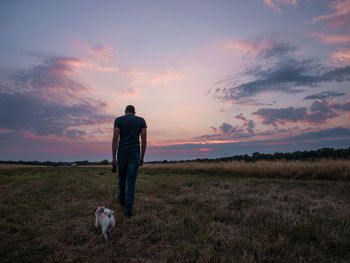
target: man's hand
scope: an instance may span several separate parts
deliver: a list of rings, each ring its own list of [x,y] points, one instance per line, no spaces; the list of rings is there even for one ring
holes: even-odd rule
[[[112,172],[115,173],[116,173],[117,163],[116,159],[114,158],[113,157],[112,164]]]
[[[147,140],[147,132],[146,128],[142,128],[141,133],[141,152],[140,165],[141,167],[144,163],[144,158],[146,150]]]
[[[115,167],[116,169],[117,165],[116,154],[119,141],[120,129],[118,128],[114,128],[114,132],[112,142],[112,163],[113,167]]]

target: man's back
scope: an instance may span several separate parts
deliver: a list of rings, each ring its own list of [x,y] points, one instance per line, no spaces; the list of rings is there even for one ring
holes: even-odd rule
[[[136,116],[132,114],[126,114],[126,115],[116,118],[114,124],[114,128],[120,128],[120,137],[118,149],[118,153],[124,154],[127,153],[140,153],[140,145],[139,138],[142,128],[147,128],[145,120],[143,118]]]
[[[125,115],[115,119],[114,126],[114,130],[112,144],[112,163],[114,167],[118,167],[118,183],[119,189],[118,198],[121,205],[123,208],[125,205],[125,214],[129,217],[131,217],[135,191],[135,185],[139,166],[142,166],[144,162],[144,157],[146,149],[146,141],[147,134],[146,129],[147,127],[144,119],[135,115],[135,107],[132,105],[128,105],[125,110]],[[141,135],[142,142],[141,155],[140,154],[140,147],[139,136]],[[116,159],[117,147],[118,149],[118,163]]]

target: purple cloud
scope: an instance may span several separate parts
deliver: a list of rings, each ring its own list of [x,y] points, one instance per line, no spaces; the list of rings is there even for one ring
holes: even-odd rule
[[[83,138],[86,134],[86,132],[84,131],[74,129],[70,129],[65,131],[65,136],[72,139],[78,139]]]
[[[350,101],[343,104],[338,104],[330,103],[321,100],[317,100],[310,106],[310,113],[306,107],[302,107],[296,108],[292,107],[284,108],[263,108],[251,114],[256,115],[263,119],[263,124],[276,126],[278,123],[283,125],[288,122],[305,122],[311,124],[318,124],[325,123],[328,119],[333,118],[339,116],[339,114],[335,112],[335,110],[350,111]]]
[[[308,100],[325,99],[330,99],[335,97],[339,97],[345,95],[346,95],[346,93],[340,92],[324,91],[326,92],[323,92],[306,96],[305,98],[304,96],[304,100]]]
[[[213,130],[214,134],[204,135],[203,135],[194,139],[215,140],[230,140],[240,138],[246,138],[254,136],[253,130],[255,126],[254,122],[244,117],[242,113],[241,113],[233,117],[235,119],[243,121],[243,125],[239,126],[234,126],[225,122],[221,124],[218,128],[214,127],[209,127]]]
[[[112,122],[113,118],[111,115],[100,113],[102,108],[84,102],[82,103],[70,105],[63,105],[56,103],[50,103],[40,98],[26,94],[15,93],[13,94],[0,94],[0,128],[6,129],[21,130],[29,131],[38,135],[46,135],[53,134],[59,136],[64,136],[64,130],[67,128],[72,126],[77,127],[84,125],[91,125],[103,123]]]
[[[233,126],[227,123],[223,123],[219,128],[219,130],[223,133],[227,134],[231,134],[234,133],[237,129],[237,127],[233,127]]]
[[[267,124],[267,125],[271,124],[276,125],[276,123],[285,124],[285,122],[295,122],[299,121],[304,120],[307,113],[307,109],[304,107],[297,108],[291,107],[287,108],[282,108],[278,109],[270,108],[264,108],[260,109],[257,111],[252,113],[253,115],[257,115],[263,119],[263,124]]]
[[[235,103],[243,103],[249,98],[266,91],[278,91],[290,93],[298,93],[304,91],[305,88],[312,88],[318,86],[323,83],[334,82],[346,82],[350,81],[350,64],[344,67],[332,68],[327,68],[323,67],[314,59],[306,59],[302,60],[294,58],[291,54],[297,49],[289,44],[281,43],[275,43],[263,46],[259,46],[256,42],[253,46],[250,42],[250,48],[256,47],[260,48],[253,61],[253,65],[244,68],[242,73],[238,74],[238,78],[245,76],[254,80],[240,82],[231,78],[216,82],[219,84],[224,84],[225,88],[216,88],[213,94],[214,97],[225,101],[235,101]],[[325,93],[318,96],[334,95],[338,97],[338,93]]]
[[[248,133],[253,133],[253,129],[255,126],[254,122],[251,120],[246,119],[241,112],[240,114],[239,114],[235,116],[234,115],[234,119],[242,120],[244,124],[243,125],[244,129],[245,127]]]
[[[104,113],[106,103],[85,96],[90,92],[83,84],[71,79],[70,74],[74,73],[73,66],[83,62],[79,60],[63,57],[49,57],[44,60],[43,64],[35,66],[27,70],[18,70],[13,76],[1,81],[0,100],[0,129],[21,130],[30,132],[40,136],[45,135],[50,135],[65,136],[69,138],[80,138],[86,135],[86,133],[77,129],[67,129],[70,127],[78,127],[84,125],[94,125],[113,121],[113,116]]]

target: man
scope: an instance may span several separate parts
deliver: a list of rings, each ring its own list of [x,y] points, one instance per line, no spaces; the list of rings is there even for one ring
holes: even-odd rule
[[[125,110],[125,115],[115,119],[114,126],[114,131],[112,145],[112,152],[113,158],[112,163],[114,167],[118,167],[119,179],[118,186],[119,184],[119,192],[118,197],[120,204],[125,209],[125,213],[130,219],[132,212],[135,190],[135,184],[139,166],[142,166],[144,162],[144,157],[146,149],[146,123],[144,119],[135,115],[135,107],[131,105],[128,105]],[[141,150],[141,156],[140,153],[140,145],[139,138],[140,134],[142,143]],[[117,154],[118,162],[116,159],[116,152]],[[118,154],[117,152],[118,147]]]

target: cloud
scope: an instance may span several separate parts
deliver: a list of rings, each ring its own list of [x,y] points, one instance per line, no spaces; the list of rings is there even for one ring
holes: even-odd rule
[[[277,12],[281,13],[282,11],[278,4],[291,5],[296,6],[297,4],[297,0],[267,0],[263,0],[264,4],[270,8],[271,8],[276,12]]]
[[[255,127],[255,123],[251,120],[246,119],[241,112],[240,114],[239,114],[235,116],[234,115],[234,119],[241,120],[243,121],[243,127],[241,128],[246,128],[247,132],[251,134],[252,132],[253,134],[253,128]]]
[[[350,1],[346,0],[335,0],[337,1],[333,1],[329,4],[330,8],[334,10],[334,12],[329,14],[319,16],[312,19],[313,22],[317,22],[322,20],[326,20],[329,21],[330,25],[339,26],[345,24],[348,20],[349,22],[350,6]]]
[[[332,61],[336,64],[345,65],[350,65],[350,47],[339,48],[335,53],[334,51],[331,55],[331,57]]]
[[[324,34],[314,33],[309,36],[311,36],[318,37],[323,43],[328,44],[345,44],[350,42],[350,34],[340,35],[334,35]]]
[[[272,0],[264,0],[265,5],[266,5],[271,8],[275,7],[274,6],[274,2],[273,4]]]
[[[212,127],[211,128],[214,132],[214,134],[208,134],[193,138],[196,140],[205,141],[209,140],[210,141],[221,141],[237,139],[242,138],[251,137],[251,135],[249,135],[239,126],[233,126],[230,124],[223,122],[218,128]]]
[[[252,113],[253,115],[257,115],[263,119],[263,124],[267,124],[267,125],[271,124],[276,125],[276,123],[285,124],[285,122],[295,122],[300,121],[305,119],[305,117],[307,109],[304,107],[298,108],[290,107],[288,108],[274,109],[268,108],[264,108],[260,109],[257,111]]]
[[[263,124],[277,126],[277,124],[283,124],[289,123],[302,122],[314,125],[325,123],[329,119],[339,116],[340,115],[334,111],[338,110],[345,111],[350,111],[350,100],[343,104],[339,104],[322,100],[316,100],[311,106],[309,112],[306,107],[302,107],[296,108],[292,107],[284,108],[263,108],[251,114],[256,115],[263,120]]]
[[[147,71],[127,68],[120,71],[120,73],[130,79],[132,83],[137,84],[148,84],[152,85],[161,84],[165,84],[171,81],[184,79],[187,75],[183,72],[169,69],[158,72]]]
[[[72,139],[80,139],[84,137],[84,136],[88,134],[84,131],[74,129],[70,129],[65,131],[65,136]]]
[[[212,131],[216,133],[218,130],[216,127],[213,126],[209,127],[213,130]]]
[[[64,132],[68,127],[78,127],[84,125],[93,125],[105,123],[112,123],[113,117],[109,115],[101,113],[101,107],[84,102],[78,104],[68,105],[64,105],[47,101],[39,97],[32,96],[29,94],[22,94],[18,93],[8,94],[0,94],[0,128],[6,129],[27,131],[40,136],[47,135],[67,136],[71,138],[78,135],[81,136],[86,135],[75,130]]]
[[[297,48],[287,43],[275,41],[275,40],[266,37],[260,41],[246,40],[238,40],[230,41],[225,44],[225,47],[229,49],[236,49],[244,52],[248,54],[252,54],[265,59],[271,58],[277,56],[282,56],[287,54],[291,52],[296,52]]]
[[[350,46],[348,46],[344,47],[338,48],[338,50],[332,53],[331,53],[330,57],[334,64],[339,65],[344,65],[342,66],[349,65],[350,63]],[[323,43],[330,44],[346,44],[350,43],[350,34],[338,35],[319,34],[315,33],[316,34],[311,34],[311,36],[315,36],[321,39]],[[349,16],[350,18],[350,13]]]
[[[227,134],[231,134],[234,133],[237,129],[237,127],[233,127],[233,126],[227,123],[223,123],[219,128],[219,130],[223,133]]]
[[[139,91],[137,89],[133,88],[123,88],[125,89],[121,89],[115,92],[115,95],[119,97],[128,98],[135,97],[139,95]]]
[[[320,65],[315,63],[315,61],[311,59],[301,61],[291,58],[286,58],[277,61],[274,65],[264,70],[260,65],[245,69],[245,75],[251,78],[253,77],[255,80],[245,82],[230,88],[217,88],[214,93],[214,97],[226,101],[235,101],[235,103],[240,103],[240,100],[248,98],[266,91],[281,91],[289,93],[297,93],[303,91],[301,88],[310,87],[315,87],[322,83],[335,81],[340,82],[350,81],[350,66],[346,66],[327,70],[320,72]]]
[[[239,120],[243,122],[243,125],[238,125],[234,126],[228,123],[222,123],[218,128],[214,127],[210,127],[214,133],[215,134],[203,135],[195,138],[197,141],[197,139],[202,140],[216,140],[220,141],[224,140],[228,140],[251,137],[255,135],[254,132],[255,125],[253,121],[248,119],[244,117],[242,113],[239,114],[233,117],[234,119]]]
[[[345,111],[350,111],[350,101],[349,99],[346,103],[342,104],[332,103],[328,103],[328,104],[331,109],[335,109]]]
[[[305,98],[304,96],[304,100],[311,100],[322,99],[328,99],[341,96],[346,95],[346,93],[340,92],[324,91],[326,92],[323,92],[306,96]]]
[[[327,129],[311,132],[304,133],[284,139],[284,140],[289,141],[308,140],[312,140],[327,139],[347,137],[350,138],[350,129],[342,127],[334,127],[336,128]]]
[[[234,115],[234,119],[242,120],[243,121],[247,121],[247,120],[243,115],[241,112],[240,114],[239,114],[235,116]]]
[[[77,81],[72,79],[76,67],[81,65],[82,61],[78,59],[63,57],[46,57],[42,64],[34,66],[25,70],[21,69],[10,75],[2,82],[0,92],[0,128],[6,129],[27,131],[40,136],[51,135],[55,135],[60,137],[81,138],[87,134],[76,129],[68,129],[71,127],[78,127],[84,125],[92,125],[110,122],[114,119],[112,116],[103,112],[107,106],[105,102],[94,99],[90,97],[91,93],[89,88]]]
[[[73,43],[75,47],[84,51],[88,54],[94,59],[98,59],[105,62],[111,62],[115,59],[116,55],[115,49],[113,47],[109,46],[101,45],[97,45],[93,47],[88,44],[84,41],[75,39]]]
[[[85,99],[86,103],[93,103],[100,104],[102,103],[85,96],[87,95],[91,95],[92,90],[88,88],[88,87],[73,79],[73,77],[79,67],[89,67],[89,64],[83,60],[74,58],[49,56],[50,57],[45,57],[44,62],[29,69],[20,69],[6,79],[6,83],[4,82],[2,90],[9,92],[28,93],[30,92],[32,96],[36,96],[51,102],[63,104],[72,104]]]
[[[218,88],[215,93],[216,97],[225,101],[232,100],[236,101],[238,104],[240,99],[249,97],[269,90],[295,92],[299,91],[292,88],[307,85],[313,85],[317,82],[317,78],[307,73],[316,66],[314,66],[311,60],[298,61],[289,59],[290,60],[281,61],[271,68],[264,70],[259,66],[246,69],[245,74],[254,78],[255,80],[246,82],[230,88]]]
[[[111,61],[115,56],[115,52],[113,47],[106,46],[100,45],[94,48],[90,48],[89,50],[89,53],[103,60],[107,61]]]

